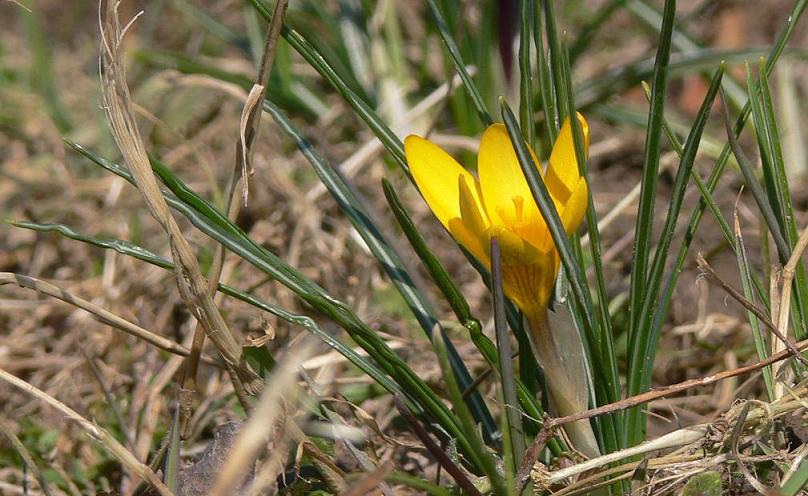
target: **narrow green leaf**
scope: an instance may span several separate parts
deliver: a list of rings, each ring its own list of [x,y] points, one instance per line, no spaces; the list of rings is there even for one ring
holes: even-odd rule
[[[735,219],[736,254],[741,275],[741,279],[744,295],[749,302],[755,305],[755,295],[753,289],[751,271],[737,215]],[[756,350],[760,362],[769,357],[769,349],[764,336],[760,328],[760,323],[756,315],[751,311],[747,310],[747,317],[751,326]],[[774,383],[771,366],[767,366],[762,371],[765,386],[769,401],[773,401],[777,398],[774,393]]]
[[[675,18],[676,4],[675,0],[666,0],[654,67],[651,105],[649,111],[640,195],[638,210],[630,280],[629,332],[628,339],[630,346],[635,342],[639,330],[641,309],[646,293],[646,282],[648,278],[648,265],[652,243],[657,180],[661,150],[661,142],[662,118],[664,114],[665,96],[672,35]]]
[[[492,287],[495,333],[499,352],[498,375],[501,386],[502,407],[501,420],[501,429],[505,440],[504,449],[505,473],[509,483],[509,487],[514,485],[513,476],[516,472],[517,465],[524,455],[526,444],[517,398],[511,345],[505,313],[505,297],[502,284],[502,273],[500,251],[497,241],[494,237],[491,242]],[[519,350],[523,353],[528,353],[532,350]]]
[[[772,175],[775,179],[777,195],[776,199],[784,223],[781,227],[790,248],[796,245],[798,237],[798,232],[796,224],[790,190],[786,173],[780,136],[768,81],[764,59],[759,60],[759,71],[760,75],[759,84],[764,121],[760,127],[764,130],[771,154]],[[797,339],[803,339],[808,333],[808,283],[805,272],[804,264],[800,263],[795,273],[795,279],[794,292],[792,296],[794,311],[792,315],[795,326],[794,332]]]
[[[471,98],[475,108],[481,121],[485,127],[489,126],[494,123],[485,105],[484,101],[476,85],[469,74],[456,43],[441,11],[435,0],[426,0],[437,26],[443,43],[447,50],[458,73],[464,84],[464,88]]]
[[[544,122],[548,138],[550,143],[554,143],[557,137],[560,126],[560,120],[558,112],[556,94],[552,83],[553,79],[552,71],[550,67],[543,37],[544,33],[542,18],[542,10],[537,8],[535,12],[534,41],[537,52],[537,61],[539,93],[544,113]]]
[[[756,177],[752,166],[742,149],[733,131],[728,110],[724,102],[725,122],[728,140],[728,142],[736,159],[746,184],[757,204],[762,216],[768,227],[780,255],[780,259],[782,263],[786,263],[790,252],[790,248],[785,239],[780,222],[776,215],[769,198],[759,183]]]
[[[535,132],[532,103],[533,99],[533,78],[531,64],[531,48],[533,24],[535,20],[535,0],[520,0],[520,29],[518,57],[520,74],[520,104],[519,108],[520,122],[524,138],[531,147],[535,149]]]
[[[544,20],[549,56],[550,72],[552,76],[552,89],[554,93],[554,98],[557,105],[557,122],[556,133],[553,134],[553,143],[561,124],[568,115],[565,107],[568,97],[566,94],[567,88],[563,80],[562,55],[562,51],[554,13],[554,4],[553,0],[542,0],[544,9]]]
[[[691,177],[699,144],[715,98],[720,87],[725,65],[721,65],[715,73],[687,139],[682,153],[682,157],[674,182],[666,219],[661,231],[643,296],[638,323],[639,327],[634,331],[634,340],[630,343],[627,379],[627,395],[632,396],[646,390],[650,385],[651,375],[658,344],[659,336],[647,331],[653,330],[651,324],[661,291],[664,272],[667,265],[668,253],[672,243],[688,182]],[[645,418],[639,408],[628,410],[627,417],[628,445],[633,445],[645,439]],[[659,126],[663,125],[660,118]]]
[[[471,457],[474,464],[482,469],[497,495],[505,495],[510,494],[502,477],[497,469],[497,465],[492,455],[488,450],[479,434],[477,426],[463,398],[463,394],[460,388],[450,365],[444,339],[441,333],[435,333],[433,344],[438,360],[442,374],[453,408],[453,412],[458,418],[464,434],[470,446],[470,450],[467,454]]]
[[[374,222],[373,218],[349,185],[323,157],[318,154],[314,148],[284,113],[270,102],[265,101],[264,108],[271,115],[282,130],[291,138],[315,170],[324,185],[366,244],[404,300],[429,339],[434,339],[433,330],[437,328],[440,333],[445,332],[439,325],[431,304],[416,286],[397,252],[385,238]],[[496,424],[480,393],[476,391],[469,398],[470,406],[477,420],[481,422],[486,438],[490,443],[495,438]],[[444,339],[452,368],[462,388],[467,389],[473,381],[462,358],[448,338],[444,334]]]
[[[179,424],[180,410],[178,404],[174,409],[172,416],[172,424],[169,430],[169,438],[167,448],[166,456],[163,469],[164,473],[164,482],[171,492],[176,493],[178,488],[179,465],[180,455],[180,431]]]
[[[801,492],[808,484],[808,460],[803,459],[797,469],[783,484],[780,490],[779,494],[783,496],[793,496],[801,493]]]

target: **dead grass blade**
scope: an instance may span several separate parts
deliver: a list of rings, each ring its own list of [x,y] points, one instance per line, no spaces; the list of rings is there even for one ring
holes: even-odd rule
[[[189,356],[189,349],[175,342],[144,329],[90,302],[81,298],[62,288],[33,277],[14,273],[0,272],[0,285],[14,284],[58,299],[82,309],[92,314],[100,321],[113,327],[145,341],[163,350],[179,356]],[[217,360],[208,356],[203,356],[203,362],[215,366],[222,366]]]
[[[113,136],[130,170],[150,212],[167,234],[173,259],[176,264],[177,280],[180,295],[191,312],[200,323],[232,371],[236,390],[244,389],[252,395],[261,391],[261,379],[244,362],[241,349],[210,295],[207,282],[203,275],[193,251],[181,232],[167,205],[151,167],[134,115],[133,104],[126,78],[125,66],[120,45],[125,31],[121,29],[117,13],[117,1],[105,0],[99,4],[99,22],[102,38],[102,44],[99,62],[103,102]]]
[[[724,463],[730,459],[740,458],[737,448],[740,436],[754,433],[763,425],[804,406],[802,398],[806,393],[806,383],[795,388],[796,398],[785,397],[772,403],[755,401],[741,402],[732,407],[719,421],[697,425],[678,430],[639,445],[596,458],[552,472],[539,462],[534,465],[530,474],[537,490],[545,490],[586,473],[631,457],[666,449],[682,448],[673,453],[647,460],[649,469],[685,470],[694,461],[703,470],[720,463]],[[597,487],[610,484],[619,479],[629,477],[640,462],[634,462],[616,466],[590,475],[555,493],[559,495],[588,494]],[[732,443],[732,453],[722,453],[721,448],[726,443]],[[610,476],[608,481],[596,482]],[[610,478],[622,472],[623,476]],[[735,426],[732,430],[727,430],[729,425]],[[661,478],[657,483],[666,480]]]
[[[149,483],[163,496],[173,496],[172,492],[162,483],[160,479],[149,467],[142,463],[110,434],[104,429],[91,422],[58,400],[32,385],[0,368],[0,380],[5,382],[31,395],[63,413],[67,418],[76,422],[86,431],[89,436],[103,447],[133,474]]]
[[[257,81],[246,98],[240,121],[238,142],[236,148],[236,157],[227,201],[228,219],[235,220],[239,214],[241,203],[232,200],[239,189],[242,191],[243,205],[247,206],[249,191],[249,178],[252,173],[251,156],[252,146],[257,135],[268,83],[272,68],[283,19],[287,6],[287,0],[280,0],[276,3],[271,25],[267,35],[264,52],[257,76]],[[195,390],[199,357],[206,334],[195,327],[193,341],[183,381],[183,390],[187,387],[191,390]],[[211,298],[216,298],[216,291],[224,264],[225,250],[224,245],[218,244],[215,251],[208,277],[208,292]]]
[[[391,459],[382,464],[375,470],[369,473],[349,489],[349,490],[342,493],[342,496],[362,496],[370,493],[381,484],[382,484],[389,473],[393,470],[394,465]]]

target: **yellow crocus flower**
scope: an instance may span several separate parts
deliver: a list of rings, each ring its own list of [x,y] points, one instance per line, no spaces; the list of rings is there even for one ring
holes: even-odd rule
[[[533,198],[504,124],[494,124],[486,129],[481,139],[478,157],[478,180],[442,149],[428,140],[411,134],[405,141],[405,151],[412,175],[421,193],[435,215],[458,242],[490,270],[490,241],[495,237],[500,245],[504,292],[522,311],[529,325],[529,337],[534,354],[544,370],[549,390],[551,406],[557,415],[568,415],[587,409],[588,390],[582,345],[569,315],[548,314],[547,307],[559,268],[559,256],[546,223]],[[567,234],[573,233],[580,224],[588,205],[588,189],[586,181],[579,173],[570,123],[568,118],[563,124],[542,177]],[[583,420],[566,425],[566,430],[577,450],[589,457],[599,456],[598,446],[589,421]],[[589,135],[588,126],[583,116],[577,114],[583,133],[585,150],[588,154]],[[538,159],[531,150],[536,167],[542,172]]]
[[[405,151],[412,174],[421,193],[435,215],[458,242],[490,269],[490,240],[495,237],[500,242],[504,292],[531,320],[544,314],[558,271],[559,257],[547,226],[534,200],[519,164],[516,153],[504,125],[497,123],[487,128],[481,139],[478,157],[478,180],[435,143],[411,134],[405,141]],[[570,123],[568,118],[564,123],[552,150],[548,166],[542,176],[567,233],[571,234],[578,228],[587,207],[588,193],[586,181],[579,173]],[[589,134],[586,120],[578,113],[588,153]],[[541,171],[538,160],[531,150],[536,166]]]

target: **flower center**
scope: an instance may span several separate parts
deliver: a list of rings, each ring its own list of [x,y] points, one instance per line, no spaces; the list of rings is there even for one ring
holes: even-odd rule
[[[508,229],[514,232],[529,225],[530,219],[525,218],[525,202],[523,196],[513,196],[511,200],[514,208],[500,207],[496,210],[499,216]]]

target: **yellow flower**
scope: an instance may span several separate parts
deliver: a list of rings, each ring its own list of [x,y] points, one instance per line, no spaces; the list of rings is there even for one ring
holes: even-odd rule
[[[534,317],[544,313],[559,268],[559,257],[547,226],[535,202],[522,172],[514,149],[504,125],[495,123],[485,131],[481,139],[478,157],[478,180],[440,147],[413,134],[405,140],[405,151],[415,182],[432,211],[454,238],[480,261],[490,268],[490,240],[495,236],[501,247],[504,292],[526,314]],[[579,225],[587,208],[588,192],[586,181],[579,174],[570,122],[566,120],[553,147],[548,167],[542,176],[567,233],[572,234]],[[588,154],[589,133],[585,119],[578,113]],[[540,171],[539,162],[531,150],[535,162]]]

